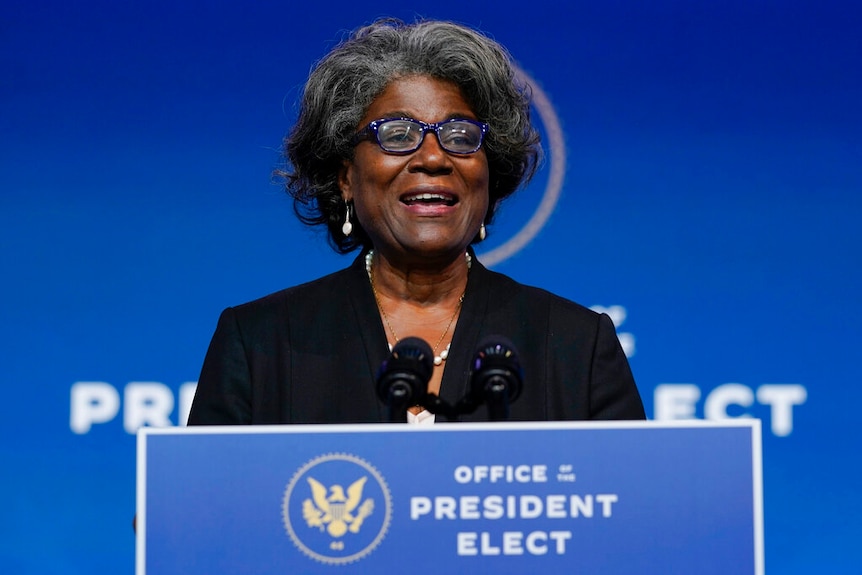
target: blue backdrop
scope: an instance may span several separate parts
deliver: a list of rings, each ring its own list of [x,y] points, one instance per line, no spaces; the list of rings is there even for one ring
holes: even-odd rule
[[[350,30],[379,16],[446,18],[476,26],[505,44],[548,104],[535,113],[546,139],[546,162],[533,184],[504,207],[479,256],[500,272],[612,313],[651,418],[759,416],[764,422],[766,564],[770,573],[858,573],[862,567],[859,427],[850,408],[862,399],[858,373],[862,245],[862,110],[862,10],[858,2],[688,1],[621,2],[341,2],[72,2],[3,0],[0,21],[0,331],[2,370],[0,564],[7,573],[124,573],[133,568],[135,427],[180,423],[220,309],[345,267],[352,258],[334,255],[320,235],[296,223],[289,201],[270,179],[282,137],[295,118],[295,101],[310,66]]]

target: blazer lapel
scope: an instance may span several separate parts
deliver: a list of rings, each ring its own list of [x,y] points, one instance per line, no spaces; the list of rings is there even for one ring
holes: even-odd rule
[[[478,344],[490,301],[489,272],[478,260],[471,248],[472,264],[461,312],[454,332],[449,356],[446,361],[440,392],[441,399],[453,406],[464,397],[469,387],[470,364]]]
[[[349,294],[351,305],[353,309],[354,319],[364,347],[365,359],[365,365],[361,367],[367,371],[368,379],[372,383],[368,391],[374,396],[377,407],[377,420],[381,422],[386,421],[386,409],[384,403],[377,398],[376,390],[377,372],[380,366],[387,358],[389,354],[388,345],[384,328],[365,268],[365,250],[355,260],[349,269],[349,282],[344,288]]]

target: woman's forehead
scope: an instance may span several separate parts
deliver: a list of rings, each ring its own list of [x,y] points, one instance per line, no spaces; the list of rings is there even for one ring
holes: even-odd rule
[[[413,75],[397,78],[388,83],[381,93],[373,99],[367,109],[362,123],[386,117],[409,117],[428,122],[437,122],[455,117],[475,118],[475,113],[458,85],[451,81],[424,75]]]

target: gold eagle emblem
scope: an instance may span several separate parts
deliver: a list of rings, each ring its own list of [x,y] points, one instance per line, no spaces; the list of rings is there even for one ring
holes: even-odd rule
[[[302,511],[303,516],[309,527],[318,527],[322,532],[324,528],[328,534],[335,538],[342,537],[348,530],[353,533],[358,533],[365,519],[372,513],[374,506],[373,499],[367,498],[360,504],[367,477],[363,476],[348,487],[346,497],[344,489],[341,485],[333,485],[328,489],[318,481],[311,477],[306,477],[311,489],[312,499],[304,499]]]

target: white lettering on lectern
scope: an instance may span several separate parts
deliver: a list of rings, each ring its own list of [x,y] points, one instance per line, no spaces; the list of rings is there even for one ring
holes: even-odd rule
[[[542,483],[547,482],[547,465],[487,465],[469,466],[463,465],[457,467],[454,472],[455,481],[462,484],[471,483],[481,483],[485,482],[494,483]]]
[[[526,552],[531,555],[546,555],[549,551],[549,540],[553,542],[551,548],[556,555],[563,555],[566,551],[566,542],[572,538],[572,531],[534,531],[526,534],[519,531],[506,531],[497,539],[492,541],[492,535],[488,532],[461,532],[457,534],[457,555],[462,556],[469,556],[522,555]]]
[[[553,494],[544,496],[530,495],[491,495],[483,497],[473,496],[438,496],[434,497],[416,496],[410,498],[410,520],[418,520],[424,517],[436,520],[465,520],[532,519],[545,518],[554,519],[577,518],[590,518],[594,516],[596,502],[601,506],[601,517],[612,518],[614,504],[620,500],[617,494],[603,494],[569,495]]]
[[[526,483],[547,484],[547,465],[461,465],[454,469],[452,476],[458,490],[469,489],[468,485],[480,483],[496,484],[494,489],[514,489],[521,492],[516,494],[411,496],[409,500],[409,516],[411,521],[426,521],[469,522],[473,530],[456,532],[456,552],[458,556],[501,556],[565,554],[567,542],[572,538],[572,531],[566,529],[575,521],[600,521],[613,518],[614,506],[620,501],[617,493],[580,494],[564,493],[523,493]],[[570,488],[575,476],[573,464],[567,463],[553,467],[567,476],[571,475]],[[533,530],[521,531],[528,524]],[[548,487],[537,485],[536,490]],[[550,525],[558,529],[547,530]]]

